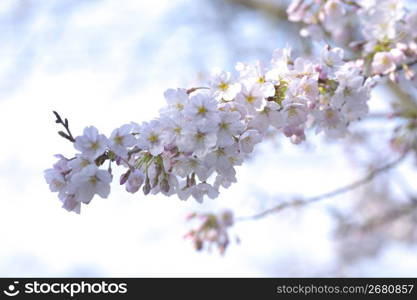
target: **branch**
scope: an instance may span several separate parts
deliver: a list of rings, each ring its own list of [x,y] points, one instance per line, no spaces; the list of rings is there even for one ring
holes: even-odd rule
[[[393,161],[371,171],[363,178],[347,185],[334,190],[327,193],[312,197],[304,199],[299,200],[295,200],[291,202],[285,202],[265,210],[261,212],[251,216],[240,217],[235,219],[236,222],[241,221],[256,220],[287,208],[311,204],[311,203],[315,202],[340,195],[355,189],[367,183],[371,182],[374,178],[378,176],[384,172],[389,170],[397,166],[406,156],[407,152],[404,152],[400,157]]]
[[[75,142],[75,140],[69,128],[69,122],[67,118],[66,118],[63,120],[59,114],[55,111],[53,111],[54,114],[56,118],[56,123],[61,124],[65,128],[66,132],[60,131],[58,133],[59,135],[68,140],[71,142]]]

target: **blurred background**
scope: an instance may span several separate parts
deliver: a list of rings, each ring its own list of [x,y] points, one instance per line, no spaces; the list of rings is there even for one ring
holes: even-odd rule
[[[401,87],[388,84],[378,87],[370,102],[372,112],[369,118],[355,125],[349,138],[343,141],[329,142],[311,132],[307,143],[297,146],[280,137],[271,137],[270,141],[258,147],[251,159],[238,169],[238,183],[223,191],[218,199],[205,201],[202,205],[173,197],[133,195],[127,193],[114,181],[109,199],[96,198],[78,215],[64,211],[56,194],[51,193],[43,177],[43,171],[55,162],[54,154],[61,153],[69,157],[75,153],[71,144],[57,135],[58,126],[54,122],[53,109],[69,119],[74,136],[80,134],[85,126],[94,125],[103,133],[110,134],[112,129],[131,121],[140,122],[150,120],[164,104],[163,93],[169,87],[192,87],[204,80],[214,67],[233,70],[236,62],[269,61],[273,49],[290,45],[297,54],[314,55],[316,44],[299,37],[300,25],[286,21],[287,0],[156,0],[152,1],[82,0],[2,0],[0,4],[0,133],[2,138],[0,150],[0,276],[324,276],[417,276],[416,213],[411,211],[388,218],[390,212],[404,204],[415,202],[417,176],[413,157],[407,157],[402,163],[354,191],[303,207],[291,208],[255,221],[238,222],[232,229],[242,242],[232,243],[223,257],[216,252],[197,252],[183,235],[191,229],[184,217],[190,212],[218,212],[230,208],[237,217],[249,215],[294,198],[317,196],[364,177],[370,169],[395,158],[390,145],[393,130],[401,121],[380,118],[389,110],[394,98],[410,96]]]

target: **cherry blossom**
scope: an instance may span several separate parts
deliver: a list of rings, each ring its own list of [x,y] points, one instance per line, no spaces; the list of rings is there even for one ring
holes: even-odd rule
[[[112,179],[110,174],[106,170],[102,170],[93,165],[84,168],[81,172],[76,173],[72,176],[71,181],[69,185],[69,190],[75,197],[77,201],[87,204],[91,201],[95,194],[97,194],[102,198],[107,198],[110,192],[110,183]]]
[[[82,152],[84,156],[94,159],[96,158],[104,152],[108,144],[108,141],[104,134],[99,134],[98,130],[94,126],[90,126],[85,128],[82,136],[75,137],[74,147],[78,150]]]
[[[56,113],[57,120],[67,131],[58,133],[73,143],[77,152],[70,160],[60,155],[56,164],[45,172],[45,178],[52,192],[57,192],[64,208],[70,211],[80,212],[81,203],[88,204],[96,194],[103,198],[109,197],[113,166],[125,169],[119,183],[130,193],[137,193],[141,188],[145,195],[161,193],[168,196],[177,195],[182,201],[191,197],[200,203],[206,198],[217,198],[222,188],[228,188],[235,182],[238,168],[271,131],[280,134],[297,144],[306,140],[310,131],[321,133],[328,138],[337,139],[349,135],[349,125],[360,120],[368,115],[371,90],[382,76],[396,79],[398,70],[403,69],[406,77],[411,79],[414,74],[408,66],[417,56],[417,45],[414,40],[417,35],[414,30],[417,18],[417,13],[406,11],[400,1],[344,1],[336,0],[322,1],[294,0],[288,9],[290,21],[304,22],[310,35],[321,30],[323,34],[335,34],[336,38],[342,38],[343,26],[348,23],[357,26],[358,40],[348,41],[360,46],[360,57],[352,58],[349,52],[341,48],[324,45],[320,55],[312,57],[293,57],[291,47],[275,50],[269,63],[256,61],[252,63],[240,62],[236,64],[236,72],[216,71],[200,87],[167,89],[164,94],[166,104],[155,118],[141,123],[128,123],[114,130],[108,138],[92,126],[85,128],[83,134],[74,139],[65,121]]]

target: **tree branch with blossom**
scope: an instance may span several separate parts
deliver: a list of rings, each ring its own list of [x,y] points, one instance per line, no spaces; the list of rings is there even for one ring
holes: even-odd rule
[[[56,122],[64,127],[65,131],[58,131],[59,135],[72,142],[77,152],[74,158],[69,159],[61,155],[53,167],[45,171],[45,178],[52,192],[56,192],[65,209],[80,213],[81,204],[89,204],[96,195],[102,198],[108,198],[113,177],[110,166],[107,170],[101,168],[105,161],[126,169],[118,182],[130,193],[137,193],[142,186],[143,195],[154,194],[175,195],[182,200],[193,198],[201,204],[205,198],[218,198],[221,188],[229,188],[236,180],[236,170],[253,151],[255,146],[264,140],[270,131],[280,132],[294,144],[299,144],[306,140],[308,131],[321,132],[329,138],[338,139],[345,137],[351,124],[368,116],[369,108],[368,104],[373,88],[386,76],[397,83],[399,72],[403,71],[407,80],[414,78],[412,67],[417,63],[417,36],[414,25],[417,21],[417,12],[404,12],[401,6],[390,7],[391,0],[385,0],[377,5],[363,7],[355,1],[330,0],[324,1],[294,0],[287,11],[290,21],[309,24],[302,34],[321,39],[321,30],[338,42],[348,22],[358,26],[362,40],[356,41],[356,47],[347,51],[358,53],[354,58],[346,58],[343,48],[324,46],[319,57],[295,57],[289,47],[275,50],[270,63],[266,65],[258,61],[254,63],[237,63],[235,73],[220,71],[214,73],[202,87],[169,89],[164,94],[167,104],[155,119],[140,124],[132,122],[115,129],[109,136],[100,133],[94,126],[86,127],[81,135],[74,138],[70,130],[68,121],[55,112]],[[258,219],[289,207],[304,205],[345,193],[371,181],[376,176],[396,166],[406,156],[405,152],[397,160],[375,169],[362,179],[328,193],[314,197],[281,204],[254,215],[235,219],[240,221]],[[206,238],[217,243],[219,249],[223,252],[229,242],[225,228],[231,226],[233,222],[223,222],[210,214],[202,218],[206,224],[192,234],[197,249]]]

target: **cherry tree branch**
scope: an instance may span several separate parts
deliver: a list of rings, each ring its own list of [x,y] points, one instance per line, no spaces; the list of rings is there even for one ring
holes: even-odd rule
[[[290,202],[286,202],[282,203],[258,213],[251,216],[239,217],[235,219],[236,222],[243,221],[256,220],[265,217],[269,215],[283,210],[290,207],[294,207],[306,205],[343,194],[358,188],[363,185],[372,181],[376,177],[389,170],[397,166],[406,156],[408,152],[404,152],[401,156],[394,160],[380,167],[376,168],[371,171],[364,177],[345,186],[341,187],[329,192],[316,196],[304,199],[296,200]]]

